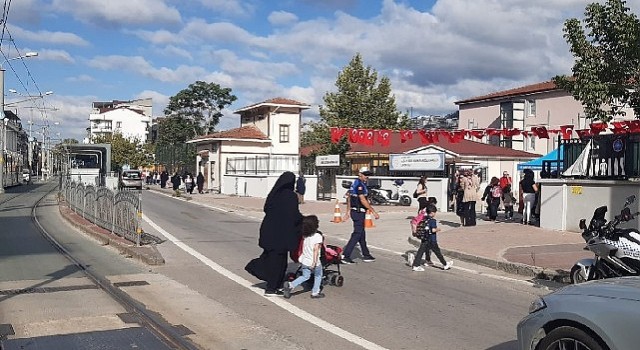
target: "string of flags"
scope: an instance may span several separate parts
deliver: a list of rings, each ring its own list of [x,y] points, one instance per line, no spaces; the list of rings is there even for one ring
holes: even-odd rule
[[[520,135],[527,138],[532,137],[547,139],[551,136],[560,135],[564,139],[572,139],[574,131],[580,139],[599,135],[608,129],[615,134],[640,133],[640,120],[627,120],[625,121],[615,121],[610,123],[600,122],[591,123],[587,129],[575,129],[573,125],[562,125],[555,128],[548,128],[544,126],[534,126],[527,130],[521,130],[517,128],[508,128],[498,129],[492,128],[467,130],[463,129],[453,130],[436,129],[432,130],[402,130],[398,131],[383,129],[366,129],[331,127],[331,143],[337,143],[346,135],[349,142],[372,146],[376,142],[384,147],[389,146],[391,135],[399,131],[401,144],[411,140],[417,135],[423,144],[439,142],[441,138],[452,143],[457,143],[466,138],[471,137],[481,139],[486,136],[497,136],[512,137]]]

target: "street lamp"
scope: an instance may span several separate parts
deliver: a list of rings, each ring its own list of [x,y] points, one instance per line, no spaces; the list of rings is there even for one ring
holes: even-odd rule
[[[0,148],[1,153],[0,158],[0,194],[4,194],[4,183],[5,161],[4,157],[5,152],[6,136],[6,131],[8,120],[5,115],[4,110],[5,106],[4,99],[4,75],[5,71],[3,67],[3,64],[9,61],[19,59],[38,56],[38,52],[28,52],[24,54],[24,55],[12,58],[8,58],[3,61],[0,65],[0,114],[2,117],[3,125],[2,139],[0,142],[1,147]]]

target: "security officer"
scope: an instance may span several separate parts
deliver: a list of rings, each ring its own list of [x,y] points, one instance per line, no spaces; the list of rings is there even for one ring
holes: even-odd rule
[[[356,244],[359,243],[364,262],[372,262],[376,259],[371,255],[366,243],[365,218],[367,210],[371,211],[376,219],[379,219],[379,215],[372,207],[367,198],[368,192],[366,184],[368,178],[373,173],[366,167],[362,167],[359,171],[358,179],[353,182],[348,194],[347,203],[347,207],[345,219],[352,218],[354,230],[348,242],[344,248],[343,253],[342,263],[347,264],[351,264],[355,262],[351,259],[351,255]]]

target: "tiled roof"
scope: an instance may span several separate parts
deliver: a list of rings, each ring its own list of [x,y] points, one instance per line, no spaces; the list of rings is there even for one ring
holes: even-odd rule
[[[456,105],[464,104],[468,103],[499,99],[516,96],[528,95],[536,93],[551,91],[559,89],[556,84],[552,81],[543,82],[529,85],[507,90],[496,92],[489,94],[455,102]]]
[[[401,144],[400,132],[395,132],[391,134],[389,146],[383,146],[376,142],[371,146],[364,145],[355,143],[351,143],[351,148],[348,153],[367,153],[390,154],[401,154],[411,150],[433,145],[454,153],[462,157],[473,157],[524,158],[531,159],[540,157],[540,155],[509,148],[501,147],[474,141],[464,139],[457,143],[451,143],[444,137],[440,136],[439,141],[429,144],[423,144],[420,135],[414,134],[412,138]]]
[[[310,105],[291,99],[284,98],[280,97],[276,97],[268,100],[244,107],[243,107],[233,112],[238,113],[244,111],[250,110],[264,105],[281,106],[296,106],[302,109],[306,109],[310,108]]]
[[[242,127],[228,130],[206,135],[196,137],[190,141],[194,141],[208,139],[228,139],[263,140],[269,140],[269,138],[261,131],[256,127],[252,125],[248,125]]]

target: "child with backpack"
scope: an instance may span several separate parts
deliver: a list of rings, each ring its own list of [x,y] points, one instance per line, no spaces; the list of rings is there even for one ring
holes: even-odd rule
[[[413,271],[424,271],[422,264],[421,266],[422,255],[425,254],[426,265],[433,266],[431,259],[431,252],[432,250],[441,263],[444,271],[450,269],[453,263],[452,261],[447,262],[444,258],[437,243],[437,237],[436,233],[441,230],[437,226],[437,220],[435,219],[437,208],[433,205],[429,205],[424,210],[424,214],[420,222],[417,223],[414,236],[421,239],[421,244],[415,256],[411,253],[407,253],[407,261],[410,267],[411,266]]]
[[[512,221],[513,219],[514,212],[515,196],[514,198],[512,191],[511,186],[512,185],[508,184],[503,188],[502,201],[504,206],[505,214],[505,220],[508,221]]]
[[[502,195],[502,189],[500,186],[498,177],[492,177],[490,184],[490,189],[487,197],[489,216],[489,220],[495,222],[497,218],[497,214],[499,206],[501,201]]]
[[[290,298],[293,289],[310,279],[312,273],[314,276],[314,280],[311,297],[312,299],[323,298],[326,296],[320,291],[323,277],[323,268],[320,260],[322,244],[324,239],[320,231],[318,231],[319,225],[319,221],[316,215],[304,216],[302,222],[302,235],[303,239],[302,248],[302,253],[299,258],[303,274],[291,282],[287,281],[284,284],[284,298]]]

